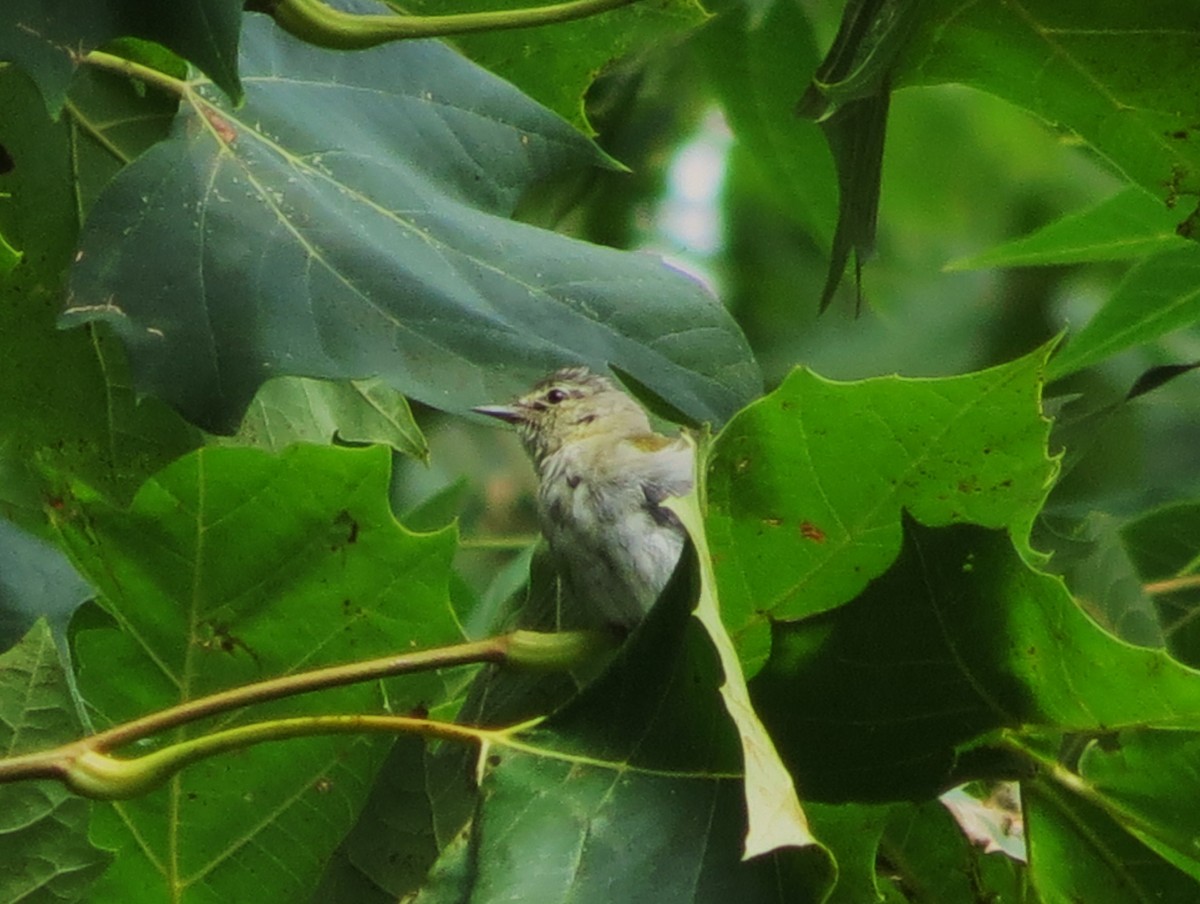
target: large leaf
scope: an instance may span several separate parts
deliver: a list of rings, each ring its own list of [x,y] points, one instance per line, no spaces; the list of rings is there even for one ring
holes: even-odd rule
[[[0,786],[0,847],[4,851],[0,879],[0,899],[6,902],[33,901],[69,902],[84,899],[92,882],[104,867],[105,856],[86,842],[89,804],[55,782],[40,781]],[[79,721],[51,631],[46,621],[38,621],[16,647],[0,655],[0,757],[48,749],[73,739],[80,731]]]
[[[79,502],[59,522],[63,537],[116,625],[81,625],[74,635],[81,691],[103,723],[122,721],[205,693],[295,670],[452,641],[459,637],[446,592],[455,534],[413,535],[394,522],[387,504],[389,452],[381,447],[359,450],[297,445],[277,457],[252,449],[205,449],[177,461],[142,488],[128,512]],[[98,844],[117,850],[114,865],[104,876],[96,900],[187,901],[238,900],[253,875],[257,901],[292,902],[312,891],[325,860],[351,825],[388,747],[388,740],[338,737],[281,742],[200,763],[177,776],[166,787],[134,800],[97,808],[91,833]],[[253,715],[378,711],[384,704],[377,687],[355,686],[254,708]],[[400,711],[439,703],[445,692],[440,679],[429,673],[389,684],[386,702]],[[239,713],[215,719],[216,726],[244,724],[251,714]],[[173,734],[175,740],[196,736],[200,728],[190,726]]]
[[[776,627],[771,660],[750,685],[755,704],[805,794],[816,799],[917,799],[942,790],[962,774],[996,765],[966,752],[979,738],[997,730],[1038,726],[1067,731],[1102,731],[1123,727],[1200,727],[1200,674],[1179,664],[1162,651],[1130,647],[1099,628],[1079,610],[1059,580],[1035,571],[1020,558],[1006,533],[967,525],[929,529],[910,520],[906,525],[905,546],[896,564],[852,603],[806,621]]]
[[[1164,78],[1163,73],[1188,71],[1200,54],[1200,6],[1168,0],[1152,0],[1132,6],[1122,0],[1032,0],[1016,4],[962,3],[957,0],[931,0],[922,5],[921,22],[898,73],[898,85],[961,83],[998,95],[1081,137],[1132,181],[1173,207],[1178,201],[1185,214],[1194,206],[1180,196],[1200,194],[1200,144],[1195,128],[1196,94],[1193,80]]]
[[[168,5],[148,4],[134,0],[88,0],[79,4],[57,0],[8,0],[0,8],[0,59],[18,63],[35,79],[50,111],[56,115],[64,103],[69,83],[80,55],[118,37],[138,37],[164,44],[200,67],[234,98],[240,96],[237,68],[237,47],[243,7],[241,0],[186,0]]]
[[[822,612],[854,598],[872,578],[884,572],[901,549],[901,508],[930,525],[969,522],[1013,529],[1016,536],[1026,535],[1056,468],[1046,454],[1048,425],[1039,412],[1040,381],[1046,352],[1042,350],[1003,366],[961,377],[918,380],[891,377],[835,385],[805,370],[796,370],[777,390],[740,413],[717,438],[709,464],[708,487],[710,510],[707,524],[725,621],[731,627],[749,672],[760,665],[767,652],[767,618],[787,620]]]
[[[704,628],[688,614],[696,594],[696,556],[689,551],[657,607],[626,644],[608,670],[559,711],[509,744],[495,743],[486,750],[479,805],[463,851],[451,846],[419,901],[496,900],[598,902],[625,901],[686,902],[819,900],[831,882],[828,857],[822,847],[786,848],[742,862],[746,813],[741,785],[742,759],[738,737],[720,697],[721,665]],[[464,854],[471,868],[460,875],[451,866]]]
[[[506,220],[522,191],[533,181],[574,162],[598,163],[598,151],[563,122],[437,43],[409,42],[350,55],[314,50],[274,31],[259,17],[246,23],[242,67],[248,102],[235,113],[203,82],[179,87],[185,97],[174,135],[120,173],[89,219],[72,279],[73,299],[63,322],[107,320],[126,342],[140,387],[169,400],[201,425],[232,430],[261,381],[275,374],[348,379],[378,376],[404,394],[443,408],[460,409],[516,391],[556,364],[579,361],[600,369],[612,360],[699,420],[723,420],[757,392],[758,376],[743,337],[723,308],[696,283],[652,258],[590,245]]]
[[[60,332],[54,328],[55,310],[61,303],[64,271],[72,253],[80,211],[102,180],[109,178],[122,159],[131,157],[162,131],[163,103],[134,106],[135,93],[128,84],[95,79],[80,82],[70,115],[53,124],[31,82],[12,66],[0,70],[0,145],[6,149],[9,164],[0,175],[0,191],[12,195],[0,200],[0,228],[27,252],[19,267],[0,281],[0,510],[28,525],[41,522],[43,505],[54,505],[62,490],[46,471],[66,471],[106,493],[126,499],[151,472],[198,442],[198,436],[171,411],[153,400],[136,401],[119,347],[112,339],[93,331]]]
[[[1050,363],[1049,374],[1053,380],[1095,365],[1114,355],[1195,323],[1200,317],[1200,248],[1191,245],[1145,259],[1133,268],[1105,304]]]
[[[589,128],[583,102],[586,90],[611,62],[677,39],[705,19],[706,14],[697,0],[664,0],[654,3],[636,3],[603,14],[543,27],[488,32],[452,37],[453,41],[467,56],[516,85],[524,92],[581,128]],[[430,14],[448,14],[468,11],[465,5],[455,0],[419,0],[401,5],[406,11]],[[470,11],[517,9],[530,6],[522,0],[475,0],[469,6]]]

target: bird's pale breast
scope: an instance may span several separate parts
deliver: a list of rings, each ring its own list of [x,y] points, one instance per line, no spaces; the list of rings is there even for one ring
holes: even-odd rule
[[[632,626],[644,616],[668,581],[681,552],[685,533],[673,514],[658,504],[666,497],[686,493],[691,486],[692,450],[680,440],[657,440],[653,451],[633,441],[575,449],[547,460],[540,479],[539,514],[543,529],[573,598],[597,621]]]

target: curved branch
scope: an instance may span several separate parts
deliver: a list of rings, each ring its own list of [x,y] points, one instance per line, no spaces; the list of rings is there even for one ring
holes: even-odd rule
[[[539,7],[444,15],[422,16],[395,14],[355,14],[331,8],[319,0],[280,0],[275,5],[268,5],[268,10],[279,26],[307,43],[331,49],[362,49],[397,40],[446,36],[484,31],[492,31],[554,24],[589,17],[636,2],[636,0],[576,0]]]
[[[128,799],[145,793],[159,786],[185,767],[218,754],[246,748],[263,742],[335,734],[383,733],[416,735],[447,740],[482,743],[513,729],[483,729],[414,717],[362,715],[331,715],[290,718],[261,722],[215,732],[169,746],[149,754],[129,759],[110,756],[93,749],[84,750],[61,760],[52,776],[80,795],[99,800]]]
[[[193,761],[225,750],[276,738],[355,731],[405,731],[445,738],[485,740],[496,733],[466,726],[405,717],[359,715],[287,719],[213,732],[128,761],[107,755],[112,749],[212,715],[294,695],[418,671],[473,664],[498,663],[529,669],[570,669],[610,646],[614,638],[600,631],[539,632],[520,630],[484,640],[312,670],[237,687],[162,710],[57,748],[0,759],[0,783],[45,778],[60,780],[75,790],[92,797],[126,797],[141,793]]]

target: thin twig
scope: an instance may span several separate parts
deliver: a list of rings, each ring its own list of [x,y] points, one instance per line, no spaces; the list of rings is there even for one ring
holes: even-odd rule
[[[1200,588],[1200,574],[1190,574],[1146,583],[1142,586],[1145,593],[1152,595],[1159,595],[1177,592],[1183,590]]]

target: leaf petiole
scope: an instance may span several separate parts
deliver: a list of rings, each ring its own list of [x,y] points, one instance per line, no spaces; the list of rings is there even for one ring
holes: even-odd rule
[[[172,94],[182,97],[190,91],[190,83],[153,68],[116,55],[100,51],[91,51],[81,58],[82,62],[92,66],[114,72],[155,87]]]

